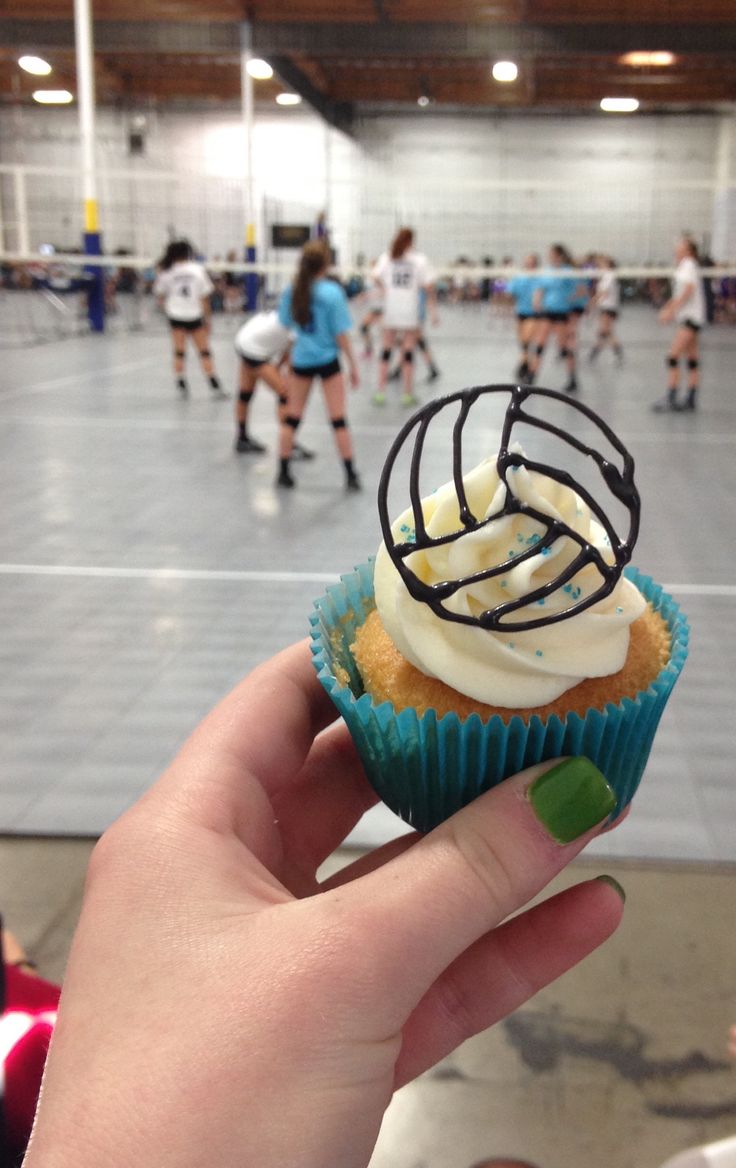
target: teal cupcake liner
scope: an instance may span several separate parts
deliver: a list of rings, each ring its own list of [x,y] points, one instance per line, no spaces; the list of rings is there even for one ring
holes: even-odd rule
[[[318,677],[344,719],[357,746],[369,781],[380,797],[394,812],[421,832],[427,832],[485,791],[533,763],[566,755],[586,756],[602,770],[617,795],[616,815],[630,803],[642,777],[662,712],[687,657],[689,624],[675,601],[655,582],[632,567],[624,573],[668,624],[672,638],[671,659],[646,691],[600,710],[590,709],[584,717],[573,712],[563,719],[554,715],[545,720],[536,715],[526,722],[516,714],[506,721],[497,715],[484,722],[476,713],[463,720],[453,713],[439,718],[433,710],[419,716],[412,708],[397,712],[389,701],[378,704],[365,691],[350,649],[356,630],[375,606],[373,591],[373,561],[343,576],[316,603],[311,619],[312,654]]]

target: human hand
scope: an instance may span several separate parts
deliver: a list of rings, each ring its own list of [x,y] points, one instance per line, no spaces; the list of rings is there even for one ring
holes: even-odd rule
[[[564,834],[581,834],[568,844],[556,843],[540,818],[544,785],[529,787],[552,763],[538,766],[501,784],[425,837],[406,836],[365,857],[320,887],[315,872],[377,797],[368,786],[352,740],[314,674],[305,642],[256,669],[203,721],[162,778],[104,835],[93,854],[26,1168],[93,1168],[153,1164],[160,1168],[243,1168],[366,1168],[392,1091],[433,1065],[466,1038],[504,1016],[595,948],[616,928],[623,910],[618,892],[602,881],[586,881],[509,920],[505,920],[540,891],[600,829],[591,825],[610,811],[610,792],[598,777],[569,804],[588,813]]]

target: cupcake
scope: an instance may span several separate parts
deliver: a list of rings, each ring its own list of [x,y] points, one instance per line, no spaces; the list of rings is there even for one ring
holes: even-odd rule
[[[516,385],[470,389],[430,403],[406,423],[389,453],[379,490],[379,514],[384,538],[375,560],[346,575],[316,605],[312,631],[314,660],[320,677],[352,732],[371,783],[394,812],[425,832],[482,792],[532,763],[566,754],[587,756],[603,771],[617,795],[616,815],[631,800],[644,770],[658,721],[687,654],[687,624],[674,601],[655,582],[628,566],[639,526],[639,496],[635,485],[633,459],[610,428],[587,407],[552,391]],[[449,417],[453,422],[452,479],[423,497],[419,485],[427,435]],[[498,451],[466,470],[463,452],[473,441],[472,412],[504,395],[508,399]],[[392,519],[388,508],[402,459],[411,460],[404,505]],[[543,462],[528,443],[560,451],[567,466]]]

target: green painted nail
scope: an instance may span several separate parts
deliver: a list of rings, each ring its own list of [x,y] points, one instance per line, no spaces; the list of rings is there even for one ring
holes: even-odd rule
[[[626,893],[623,887],[615,878],[608,874],[603,874],[595,878],[599,882],[605,883],[614,889],[624,904],[626,901]]]
[[[563,844],[573,841],[606,818],[616,807],[616,796],[603,775],[594,764],[584,757],[574,757],[562,761],[534,781],[529,788],[527,794],[535,814],[556,842]]]

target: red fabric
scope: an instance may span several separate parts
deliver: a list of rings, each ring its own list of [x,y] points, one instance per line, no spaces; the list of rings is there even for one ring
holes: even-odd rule
[[[42,1076],[60,993],[59,987],[29,974],[14,966],[5,965],[5,1008],[0,1021],[0,1040],[4,1061],[5,1082],[3,1103],[7,1138],[13,1151],[23,1151],[29,1138]]]

